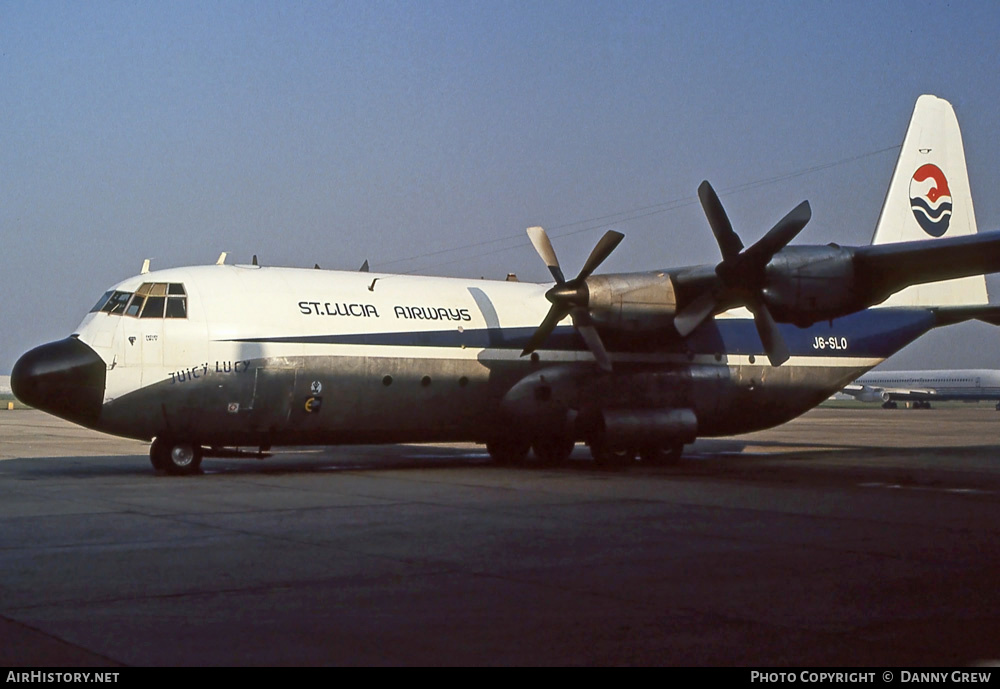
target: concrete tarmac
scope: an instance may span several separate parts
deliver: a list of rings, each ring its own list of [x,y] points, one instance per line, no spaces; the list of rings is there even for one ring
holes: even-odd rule
[[[418,665],[562,665],[911,666],[984,664],[1000,660],[1000,413],[985,405],[932,410],[820,409],[772,431],[695,443],[676,466],[597,470],[581,445],[567,467],[498,467],[475,445],[316,448],[283,452],[266,461],[205,459],[203,476],[179,478],[153,474],[145,444],[96,434],[33,411],[0,412],[0,666]]]

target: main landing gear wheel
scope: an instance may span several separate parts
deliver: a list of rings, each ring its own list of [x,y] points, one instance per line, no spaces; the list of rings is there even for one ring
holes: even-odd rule
[[[150,461],[155,471],[164,471],[166,460],[164,456],[164,449],[160,440],[157,437],[153,442],[150,448]]]
[[[635,461],[637,452],[635,448],[614,446],[601,441],[594,440],[589,443],[590,452],[597,466],[604,468],[617,468],[627,466]]]
[[[150,459],[154,469],[163,471],[172,475],[189,475],[199,473],[202,459],[202,448],[196,444],[180,442],[164,438],[155,438],[150,449]]]
[[[576,442],[571,438],[560,437],[556,437],[545,437],[536,439],[532,444],[532,448],[537,459],[544,465],[556,465],[564,463],[568,460],[573,451]]]
[[[653,465],[670,465],[675,464],[680,460],[683,449],[683,444],[679,443],[676,443],[664,446],[660,446],[646,447],[641,449],[639,455],[643,463],[647,463]]]
[[[531,446],[528,440],[515,437],[491,440],[486,442],[486,448],[493,460],[499,464],[518,464],[524,461],[529,451]]]

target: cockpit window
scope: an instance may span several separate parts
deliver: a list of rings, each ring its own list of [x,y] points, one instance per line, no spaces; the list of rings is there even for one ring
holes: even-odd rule
[[[167,283],[167,292],[168,295],[166,309],[166,318],[187,318],[187,306],[186,292],[182,283]]]
[[[113,315],[123,313],[132,293],[120,291],[114,291],[101,309],[102,312],[108,313]]]
[[[135,317],[139,314],[145,301],[145,296],[138,292],[133,295],[125,311],[125,315]]]
[[[106,291],[90,311],[92,313],[99,312],[105,305],[114,292],[112,291]]]
[[[166,318],[186,318],[186,297],[172,297],[167,298],[166,314]]]
[[[125,315],[142,318],[186,318],[186,292],[182,283],[143,283],[132,297],[124,311]]]
[[[163,318],[165,297],[161,296],[151,296],[146,299],[145,304],[139,318]]]

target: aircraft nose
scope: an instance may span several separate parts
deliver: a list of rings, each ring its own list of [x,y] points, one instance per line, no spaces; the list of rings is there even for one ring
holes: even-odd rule
[[[35,348],[21,356],[15,364],[11,373],[11,387],[15,396],[25,404],[86,426],[93,426],[97,421],[103,402],[106,378],[106,364],[95,351],[75,337],[70,337],[63,340],[48,343]]]

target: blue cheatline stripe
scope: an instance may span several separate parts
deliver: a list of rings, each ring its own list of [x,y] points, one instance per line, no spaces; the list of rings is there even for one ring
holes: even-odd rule
[[[789,324],[780,324],[779,328],[792,356],[816,356],[886,358],[935,326],[934,316],[929,310],[906,308],[867,309],[844,317],[802,328]],[[630,333],[614,330],[601,330],[601,335],[610,353],[649,353],[763,355],[763,349],[753,321],[749,319],[721,318],[707,321],[685,340],[670,329],[652,332]],[[221,341],[264,343],[353,345],[411,347],[459,347],[522,350],[535,331],[534,327],[490,328],[456,330],[408,331],[319,335],[269,336],[246,338],[228,338]],[[585,351],[587,345],[571,326],[556,327],[542,349],[553,351]]]

